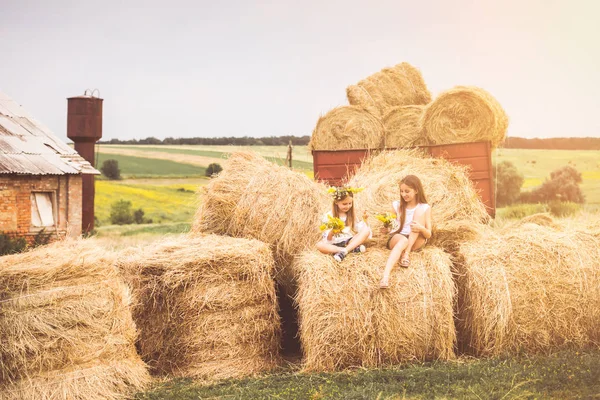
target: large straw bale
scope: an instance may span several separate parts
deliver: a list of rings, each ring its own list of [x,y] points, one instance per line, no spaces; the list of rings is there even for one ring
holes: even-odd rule
[[[107,362],[103,361],[80,365],[76,368],[68,368],[40,373],[34,377],[24,378],[0,389],[0,400],[98,400],[129,399],[133,388],[142,388],[148,385],[149,379],[147,370],[143,368],[138,360],[128,359]]]
[[[432,208],[433,242],[449,250],[459,241],[476,234],[475,225],[489,221],[489,215],[468,177],[465,167],[451,163],[443,159],[432,158],[417,150],[398,150],[383,152],[365,160],[350,181],[352,187],[362,187],[366,189],[355,196],[355,205],[362,210],[367,210],[370,216],[369,223],[376,228],[378,224],[373,215],[392,210],[392,202],[399,199],[399,183],[401,179],[410,174],[418,176],[422,182],[427,199]],[[372,229],[377,238],[379,229]]]
[[[304,353],[304,369],[308,371],[328,371],[358,366],[374,367],[414,360],[450,359],[454,357],[455,331],[453,317],[453,300],[455,291],[452,279],[450,257],[440,249],[428,246],[421,252],[415,252],[412,256],[410,269],[395,268],[390,279],[390,288],[384,291],[378,287],[389,251],[374,248],[360,254],[351,254],[341,263],[335,262],[331,256],[312,251],[305,251],[297,257],[293,266],[299,277],[298,293],[296,299],[299,311],[301,341]]]
[[[456,269],[458,296],[458,321],[459,337],[464,349],[480,356],[493,356],[511,353],[527,353],[546,352],[564,347],[577,348],[600,345],[600,270],[597,263],[600,258],[600,241],[592,235],[572,230],[563,232],[528,222],[513,230],[497,232],[486,228],[476,240],[464,242],[460,247]]]
[[[0,391],[19,393],[18,398],[114,399],[127,396],[132,390],[140,389],[150,380],[145,366],[137,354],[134,345],[137,335],[130,308],[131,297],[114,264],[114,254],[101,247],[93,240],[67,240],[20,254],[0,258],[0,355]],[[101,371],[92,378],[83,378],[91,364]],[[79,388],[77,382],[94,378],[94,383]],[[62,388],[58,397],[52,397],[57,388]],[[103,390],[104,385],[111,390]]]
[[[423,111],[425,107],[420,105],[410,105],[406,106],[393,107],[389,109],[383,118],[383,122],[385,129],[385,147],[392,148],[397,148],[419,146],[428,144],[427,138],[423,135],[422,122]]]
[[[142,356],[157,373],[197,378],[211,381],[216,379],[247,376],[270,370],[277,365],[280,327],[274,281],[274,260],[269,246],[259,241],[215,235],[183,235],[163,240],[146,247],[124,251],[118,264],[133,288],[136,301],[134,317],[140,329],[139,348]]]
[[[326,114],[320,117],[312,133],[311,139],[308,146],[310,150],[331,150],[354,149],[366,149],[379,148],[383,146],[384,136],[384,127],[379,118],[375,116],[367,109],[357,106],[341,106],[331,110]]]
[[[276,165],[253,153],[234,153],[226,162],[222,172],[207,185],[201,194],[201,205],[195,217],[193,231],[210,233],[257,239],[270,245],[275,256],[278,281],[289,281],[284,270],[291,262],[293,256],[308,247],[314,246],[320,237],[318,229],[323,212],[331,206],[331,199],[327,194],[323,185],[313,182],[304,175]]]
[[[358,84],[349,86],[346,91],[348,100],[350,104],[367,108],[373,110],[377,110],[382,117],[390,107],[410,105],[425,105],[431,101],[431,96],[427,88],[423,78],[419,70],[408,63],[404,62],[393,67],[384,69],[358,82]]]
[[[497,147],[505,140],[508,123],[508,118],[502,107],[494,97],[482,88],[458,86],[442,93],[426,107],[423,117],[423,128],[428,140],[434,144],[446,144],[470,142],[490,141],[493,148]]]

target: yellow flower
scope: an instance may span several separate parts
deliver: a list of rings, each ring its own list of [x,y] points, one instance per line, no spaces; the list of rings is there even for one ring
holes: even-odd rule
[[[383,223],[384,227],[388,228],[389,227],[393,224],[394,220],[397,218],[396,214],[387,212],[386,213],[380,214],[375,215],[376,219]]]

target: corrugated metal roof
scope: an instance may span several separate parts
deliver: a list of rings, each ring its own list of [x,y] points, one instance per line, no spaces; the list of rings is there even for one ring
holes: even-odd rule
[[[57,138],[49,129],[29,115],[22,107],[4,93],[0,92],[0,174],[62,175],[67,174],[101,174],[96,169],[73,149]]]

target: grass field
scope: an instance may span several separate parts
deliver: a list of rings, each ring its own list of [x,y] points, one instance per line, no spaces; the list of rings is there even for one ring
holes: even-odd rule
[[[149,183],[147,179],[138,184],[135,180],[119,181],[96,181],[95,215],[102,225],[109,224],[111,205],[118,200],[131,201],[133,210],[141,208],[145,211],[145,217],[152,219],[154,223],[173,222],[190,222],[197,208],[197,196],[196,192],[200,186],[205,185],[208,179],[181,179],[169,181],[161,180],[162,184]]]
[[[556,354],[504,359],[460,359],[452,362],[416,363],[392,368],[367,370],[362,369],[346,372],[323,374],[298,374],[292,365],[277,373],[260,378],[226,381],[210,386],[199,386],[190,380],[180,379],[170,380],[136,396],[138,400],[244,399],[278,399],[293,400],[316,399],[388,399],[392,400],[409,399],[586,399],[600,398],[600,351],[588,352],[565,351]]]
[[[496,149],[493,154],[493,161],[509,161],[513,163],[520,172],[524,175],[525,181],[523,187],[525,189],[531,189],[542,184],[545,179],[549,177],[552,171],[565,166],[570,165],[579,171],[582,175],[582,182],[581,187],[586,199],[586,203],[595,207],[600,207],[600,151],[594,150],[546,150],[512,149]]]

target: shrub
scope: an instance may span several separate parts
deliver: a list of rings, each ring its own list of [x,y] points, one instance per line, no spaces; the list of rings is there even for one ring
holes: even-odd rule
[[[0,231],[0,256],[8,254],[19,253],[26,249],[27,244],[24,238],[14,238]]]
[[[571,216],[577,213],[581,210],[581,205],[577,203],[566,201],[568,202],[554,201],[548,202],[548,206],[550,213],[557,217],[566,217]]]
[[[216,163],[211,163],[206,169],[205,174],[206,176],[211,177],[216,174],[217,174],[222,171],[222,168],[220,164]]]
[[[583,194],[579,185],[582,181],[581,174],[574,168],[570,166],[566,166],[552,172],[549,179],[544,182],[541,187],[537,188],[530,192],[524,193],[521,197],[521,201],[542,202],[560,201],[565,202],[584,203],[585,199]]]
[[[546,204],[520,204],[514,205],[507,207],[500,212],[500,217],[507,219],[521,219],[527,216],[539,213],[543,213],[548,211]]]
[[[145,213],[142,208],[137,209],[133,214],[133,218],[135,223],[138,224],[152,223],[152,219],[144,218]]]
[[[112,224],[120,225],[131,224],[134,222],[134,217],[131,208],[132,204],[130,201],[120,200],[111,204],[111,208],[110,219]]]
[[[108,179],[113,180],[117,180],[121,179],[120,171],[118,163],[118,161],[113,159],[109,159],[104,161],[102,166],[100,170]]]
[[[520,191],[524,181],[523,175],[519,172],[514,164],[508,161],[503,161],[498,164],[494,170],[494,174],[497,184],[497,191],[496,198],[497,206],[502,207],[512,204],[518,200],[520,196]]]

